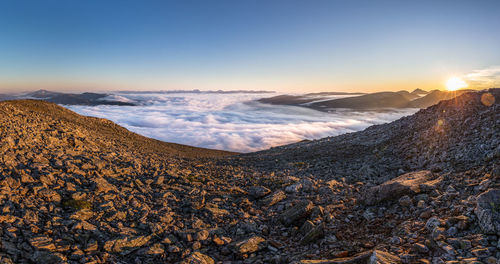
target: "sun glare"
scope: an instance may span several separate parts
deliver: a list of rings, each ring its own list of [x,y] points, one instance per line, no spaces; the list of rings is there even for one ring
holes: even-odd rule
[[[468,86],[466,82],[461,79],[457,77],[452,77],[447,81],[446,86],[448,91],[455,91],[459,89],[464,88]]]

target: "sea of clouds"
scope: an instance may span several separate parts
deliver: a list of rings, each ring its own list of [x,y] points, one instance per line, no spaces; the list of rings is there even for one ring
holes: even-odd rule
[[[257,99],[273,96],[278,94],[247,92],[232,93],[216,92],[205,93],[201,92],[117,92],[110,95],[108,99],[138,103],[140,106],[111,106],[107,105],[93,106],[65,106],[80,114],[108,119],[132,131],[145,136],[165,141],[201,147],[241,152],[251,152],[291,143],[306,139],[317,139],[361,130],[371,125],[393,121],[403,116],[414,113],[418,109],[409,109],[379,112],[361,112],[339,111],[330,113],[322,112],[302,107],[290,106],[280,106],[258,103]]]

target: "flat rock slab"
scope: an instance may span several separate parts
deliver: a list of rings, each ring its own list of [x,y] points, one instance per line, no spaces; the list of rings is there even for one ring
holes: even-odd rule
[[[419,193],[424,188],[428,188],[429,183],[435,186],[436,182],[432,180],[432,173],[429,171],[419,171],[404,174],[398,177],[384,183],[380,185],[373,187],[368,190],[363,198],[363,202],[368,205],[374,205],[382,201],[396,199],[404,195],[409,195]]]
[[[365,252],[364,252],[352,257],[332,259],[330,260],[302,260],[299,264],[398,264],[402,263],[399,257],[398,257],[386,252],[378,250],[374,250]]]
[[[496,234],[500,235],[500,189],[491,189],[477,196],[475,212],[479,220],[479,224],[482,230],[486,234]]]

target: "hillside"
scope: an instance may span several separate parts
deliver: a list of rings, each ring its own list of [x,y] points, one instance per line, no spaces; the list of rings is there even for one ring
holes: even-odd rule
[[[9,101],[0,103],[0,209],[0,263],[394,263],[494,263],[499,260],[500,218],[496,205],[500,197],[500,88],[487,91],[467,93],[391,123],[371,127],[363,131],[314,141],[307,141],[243,155],[160,142],[142,137],[103,119],[83,117],[54,104],[38,101]]]
[[[411,93],[407,91],[389,92],[380,92],[360,95],[352,94],[349,97],[332,99],[327,97],[321,98],[328,95],[316,94],[315,98],[307,94],[298,96],[286,95],[280,95],[272,97],[259,99],[258,102],[279,105],[290,105],[306,107],[322,111],[330,111],[336,109],[351,109],[357,111],[376,111],[391,108],[426,108],[437,103],[442,100],[447,100],[458,96],[471,90],[449,91],[442,91],[436,90],[429,92],[417,89]]]

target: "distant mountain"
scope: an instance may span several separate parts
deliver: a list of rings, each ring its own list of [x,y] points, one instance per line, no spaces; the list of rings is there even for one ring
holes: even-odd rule
[[[420,98],[416,99],[412,101],[407,104],[407,107],[416,108],[425,108],[435,104],[442,100],[446,100],[454,98],[466,92],[473,91],[471,90],[447,91],[446,91],[435,90],[430,92],[426,95]]]
[[[283,95],[267,98],[260,99],[259,102],[281,105],[293,105],[306,107],[324,111],[326,110],[342,108],[360,110],[377,110],[391,108],[425,108],[435,104],[442,100],[450,99],[460,95],[471,90],[449,91],[441,91],[437,90],[428,92],[418,89],[410,93],[409,91],[387,92],[380,92],[343,98],[328,99],[325,95],[324,101],[317,97],[311,98],[306,95],[300,96]],[[419,96],[425,94],[424,96]]]
[[[360,96],[337,99],[330,100],[318,102],[311,105],[312,108],[339,108],[362,109],[368,109],[391,108],[402,108],[406,106],[409,101],[413,98],[411,94],[406,91],[401,92],[381,92],[364,95]]]
[[[110,94],[96,93],[91,93],[87,92],[79,94],[73,93],[68,93],[56,92],[45,90],[40,90],[32,92],[21,95],[11,95],[4,98],[0,95],[0,100],[25,99],[37,99],[58,104],[69,105],[88,105],[92,106],[101,105],[110,105],[131,106],[137,105],[131,102],[125,102],[108,99],[106,99]]]
[[[412,94],[421,96],[424,95],[428,94],[429,92],[426,91],[419,88],[418,88],[411,92]]]

